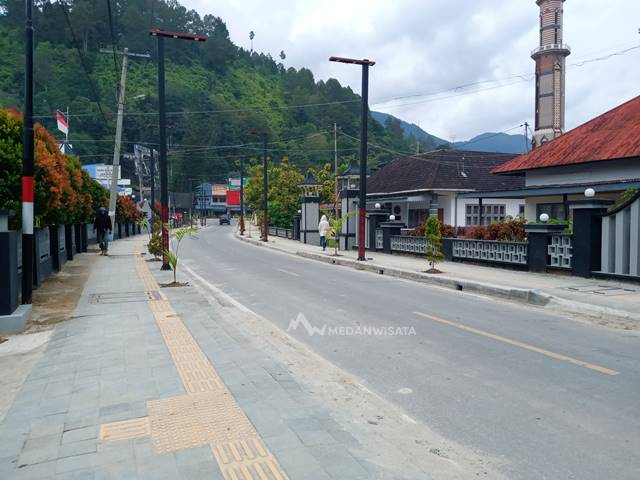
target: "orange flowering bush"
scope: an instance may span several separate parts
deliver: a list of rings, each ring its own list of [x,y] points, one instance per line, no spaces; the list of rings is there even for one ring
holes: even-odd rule
[[[57,224],[87,222],[92,220],[93,214],[94,194],[98,195],[103,188],[82,171],[79,159],[64,154],[60,151],[57,140],[40,124],[35,124],[34,133],[34,214],[36,227]],[[13,228],[19,228],[21,221],[22,136],[23,125],[21,114],[13,110],[0,110],[0,171],[4,172],[0,179],[0,208],[6,208],[16,211],[11,223]]]
[[[127,196],[118,196],[116,203],[116,222],[133,222],[143,216],[143,213],[137,209],[135,201],[131,198]]]

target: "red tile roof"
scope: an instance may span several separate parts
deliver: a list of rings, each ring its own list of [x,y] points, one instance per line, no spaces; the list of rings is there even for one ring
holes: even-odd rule
[[[492,173],[513,173],[533,169],[634,157],[640,157],[640,95],[623,104],[601,115],[528,153],[517,157],[505,163],[494,169]]]

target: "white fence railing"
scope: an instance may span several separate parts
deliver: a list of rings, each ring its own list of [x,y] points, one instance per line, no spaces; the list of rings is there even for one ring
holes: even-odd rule
[[[391,237],[391,250],[401,252],[407,253],[424,254],[427,244],[426,238],[422,237],[417,237],[400,235],[400,236],[395,235]]]
[[[550,241],[547,252],[549,257],[548,266],[554,267],[572,269],[572,235],[568,234],[555,234],[550,236]]]

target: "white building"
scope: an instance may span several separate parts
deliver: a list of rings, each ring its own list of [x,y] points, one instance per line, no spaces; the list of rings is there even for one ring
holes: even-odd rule
[[[491,170],[516,157],[512,154],[479,152],[442,149],[426,153],[396,159],[383,167],[369,178],[367,188],[367,209],[372,210],[376,202],[395,215],[396,219],[402,221],[412,228],[422,224],[430,214],[435,215],[445,224],[456,226],[477,226],[524,214],[524,200],[505,196],[497,198],[468,198],[463,195],[492,190],[521,190],[524,186],[524,180],[519,177],[503,177],[491,174]]]

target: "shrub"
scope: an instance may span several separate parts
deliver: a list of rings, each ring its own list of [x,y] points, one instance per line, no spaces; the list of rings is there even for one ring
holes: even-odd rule
[[[157,259],[161,256],[163,252],[162,247],[162,229],[161,220],[159,215],[155,215],[154,218],[152,232],[150,241],[147,245],[149,253]]]
[[[36,227],[53,224],[76,223],[91,220],[96,210],[94,194],[99,197],[102,188],[84,172],[78,159],[61,153],[56,139],[41,125],[36,123],[34,127],[34,219]],[[11,228],[19,228],[21,224],[22,133],[23,129],[22,117],[17,111],[0,109],[0,187],[0,208],[15,210],[15,215],[11,220]]]
[[[436,263],[440,262],[444,257],[441,251],[441,245],[440,222],[436,217],[429,217],[426,222],[425,231],[425,237],[427,241],[426,252],[426,256],[432,270],[435,268]]]

